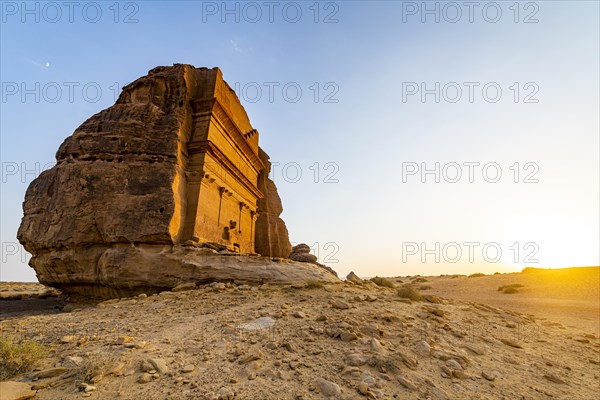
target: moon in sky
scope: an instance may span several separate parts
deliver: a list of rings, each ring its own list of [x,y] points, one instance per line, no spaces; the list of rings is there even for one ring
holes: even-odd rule
[[[50,67],[50,63],[48,62],[46,62],[45,65],[45,67]]]

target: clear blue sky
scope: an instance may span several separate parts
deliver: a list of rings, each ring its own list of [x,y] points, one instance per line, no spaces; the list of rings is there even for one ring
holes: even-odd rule
[[[182,1],[80,2],[71,9],[63,3],[23,2],[2,1],[1,32],[1,155],[2,159],[1,226],[2,253],[1,280],[35,280],[34,271],[26,265],[27,254],[16,246],[16,233],[22,214],[21,204],[28,184],[40,169],[52,162],[59,144],[91,115],[113,104],[119,88],[156,66],[180,63],[222,68],[225,80],[237,90],[265,149],[276,164],[273,175],[283,201],[291,241],[312,244],[320,259],[344,275],[353,270],[361,276],[516,271],[527,265],[554,267],[599,264],[599,3],[595,1],[482,2],[472,10],[462,3],[428,2],[424,11],[421,2],[277,2],[228,2],[225,11],[221,2]],[[433,173],[422,175],[423,168],[434,171],[439,164],[439,183]]]

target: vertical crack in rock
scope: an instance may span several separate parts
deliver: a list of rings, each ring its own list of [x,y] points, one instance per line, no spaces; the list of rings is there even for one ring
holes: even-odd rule
[[[258,200],[258,218],[256,222],[256,251],[261,254],[268,255],[275,257],[287,258],[291,251],[292,247],[290,243],[287,228],[284,221],[279,217],[283,210],[282,204],[274,182],[269,177],[271,166],[268,155],[261,149],[259,149],[259,156],[265,167],[260,173],[258,177],[258,187],[265,196]]]

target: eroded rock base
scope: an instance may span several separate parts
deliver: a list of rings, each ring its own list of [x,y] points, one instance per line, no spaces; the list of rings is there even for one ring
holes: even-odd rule
[[[85,251],[64,249],[39,254],[33,261],[40,282],[60,289],[67,295],[91,298],[107,298],[124,297],[144,293],[154,293],[170,289],[183,283],[234,282],[232,283],[254,285],[266,283],[275,284],[289,284],[317,280],[324,282],[339,282],[338,278],[328,270],[318,265],[281,259],[237,254],[226,255],[216,254],[213,249],[164,245],[113,245],[91,247]]]

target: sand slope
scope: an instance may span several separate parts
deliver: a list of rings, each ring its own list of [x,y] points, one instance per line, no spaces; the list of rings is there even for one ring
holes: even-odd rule
[[[449,276],[437,277],[427,277],[427,282],[416,285],[428,285],[432,288],[423,292],[454,299],[479,302],[499,307],[503,307],[522,312],[534,314],[540,318],[544,318],[594,333],[597,337],[600,333],[600,267],[588,267],[545,270],[527,273],[518,273],[495,275],[487,275],[482,277],[470,278],[463,276],[453,278]],[[501,285],[522,284],[523,288],[518,288],[518,292],[513,294],[505,294],[497,290]]]

